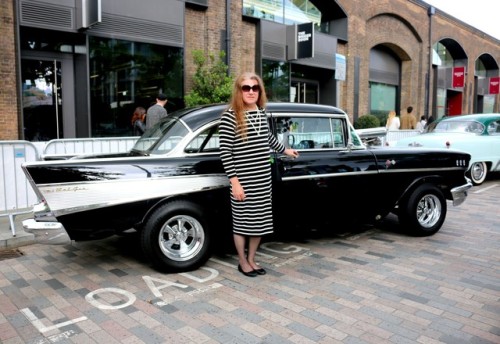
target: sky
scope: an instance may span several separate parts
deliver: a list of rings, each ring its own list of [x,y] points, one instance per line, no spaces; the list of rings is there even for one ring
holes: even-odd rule
[[[499,22],[500,16],[500,0],[422,0],[430,5],[490,35],[500,40],[500,26]]]

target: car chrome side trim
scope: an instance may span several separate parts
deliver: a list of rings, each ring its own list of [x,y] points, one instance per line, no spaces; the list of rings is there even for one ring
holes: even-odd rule
[[[178,176],[162,178],[148,178],[142,179],[90,182],[72,183],[52,185],[38,185],[39,189],[54,215],[58,216],[105,207],[127,203],[142,201],[150,199],[167,197],[173,195],[185,194],[213,189],[221,188],[229,186],[229,182],[227,176],[223,175],[197,175],[195,176]]]
[[[432,168],[422,168],[402,169],[392,169],[394,168],[386,169],[382,169],[378,171],[381,173],[390,173],[411,172],[426,172],[447,171],[463,171],[465,174],[466,168],[458,166],[456,167],[446,167],[436,168],[438,167]]]
[[[321,178],[325,178],[338,177],[356,175],[368,175],[377,174],[380,172],[378,171],[365,171],[361,172],[357,171],[355,172],[346,172],[336,173],[320,174],[316,174],[297,176],[293,176],[283,177],[282,180],[287,180],[285,181],[294,180],[314,179]]]
[[[344,172],[336,173],[320,174],[316,174],[297,176],[286,176],[281,179],[284,180],[302,180],[307,179],[326,178],[347,176],[358,175],[371,175],[381,173],[402,173],[400,172],[408,173],[419,172],[426,171],[424,172],[446,171],[450,171],[463,170],[465,174],[465,169],[462,167],[446,167],[444,168],[428,168],[408,169],[404,169],[372,170],[366,171]]]

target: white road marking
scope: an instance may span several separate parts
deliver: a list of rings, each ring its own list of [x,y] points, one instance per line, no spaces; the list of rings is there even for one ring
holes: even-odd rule
[[[66,326],[74,324],[81,321],[87,320],[88,318],[84,316],[79,318],[67,321],[51,326],[45,327],[41,320],[38,319],[29,309],[30,308],[23,308],[25,309],[21,309],[21,311],[30,322],[42,333],[46,332]]]
[[[478,194],[476,193],[481,193],[485,191],[489,190],[499,185],[497,184],[493,184],[487,187],[483,188],[482,188],[478,190],[473,192],[473,193]]]
[[[85,300],[97,308],[109,310],[114,309],[120,309],[128,306],[132,304],[136,301],[136,296],[130,292],[122,289],[114,288],[102,288],[89,293],[85,296]],[[94,294],[95,295],[101,293],[115,293],[123,295],[129,300],[122,304],[116,306],[103,304],[94,298]]]

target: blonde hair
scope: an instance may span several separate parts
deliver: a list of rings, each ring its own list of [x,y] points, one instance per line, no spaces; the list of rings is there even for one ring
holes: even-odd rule
[[[392,122],[394,117],[396,116],[396,112],[393,110],[391,110],[388,115],[387,124],[386,122],[386,127],[389,127],[390,126]]]
[[[247,123],[245,117],[245,110],[246,104],[244,103],[242,94],[243,92],[241,89],[242,83],[246,80],[253,80],[257,81],[260,88],[258,98],[256,103],[259,108],[265,108],[267,101],[267,97],[264,85],[261,77],[256,74],[252,72],[244,72],[236,78],[233,85],[233,89],[231,98],[229,104],[228,110],[231,109],[235,114],[237,128],[237,132],[240,132],[243,138],[246,139],[247,131]]]

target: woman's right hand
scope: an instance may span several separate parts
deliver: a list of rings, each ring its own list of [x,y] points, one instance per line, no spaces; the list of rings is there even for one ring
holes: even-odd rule
[[[231,188],[233,196],[236,200],[240,201],[244,201],[245,199],[245,194],[243,188],[236,177],[232,178],[231,177],[230,183],[231,181]]]

